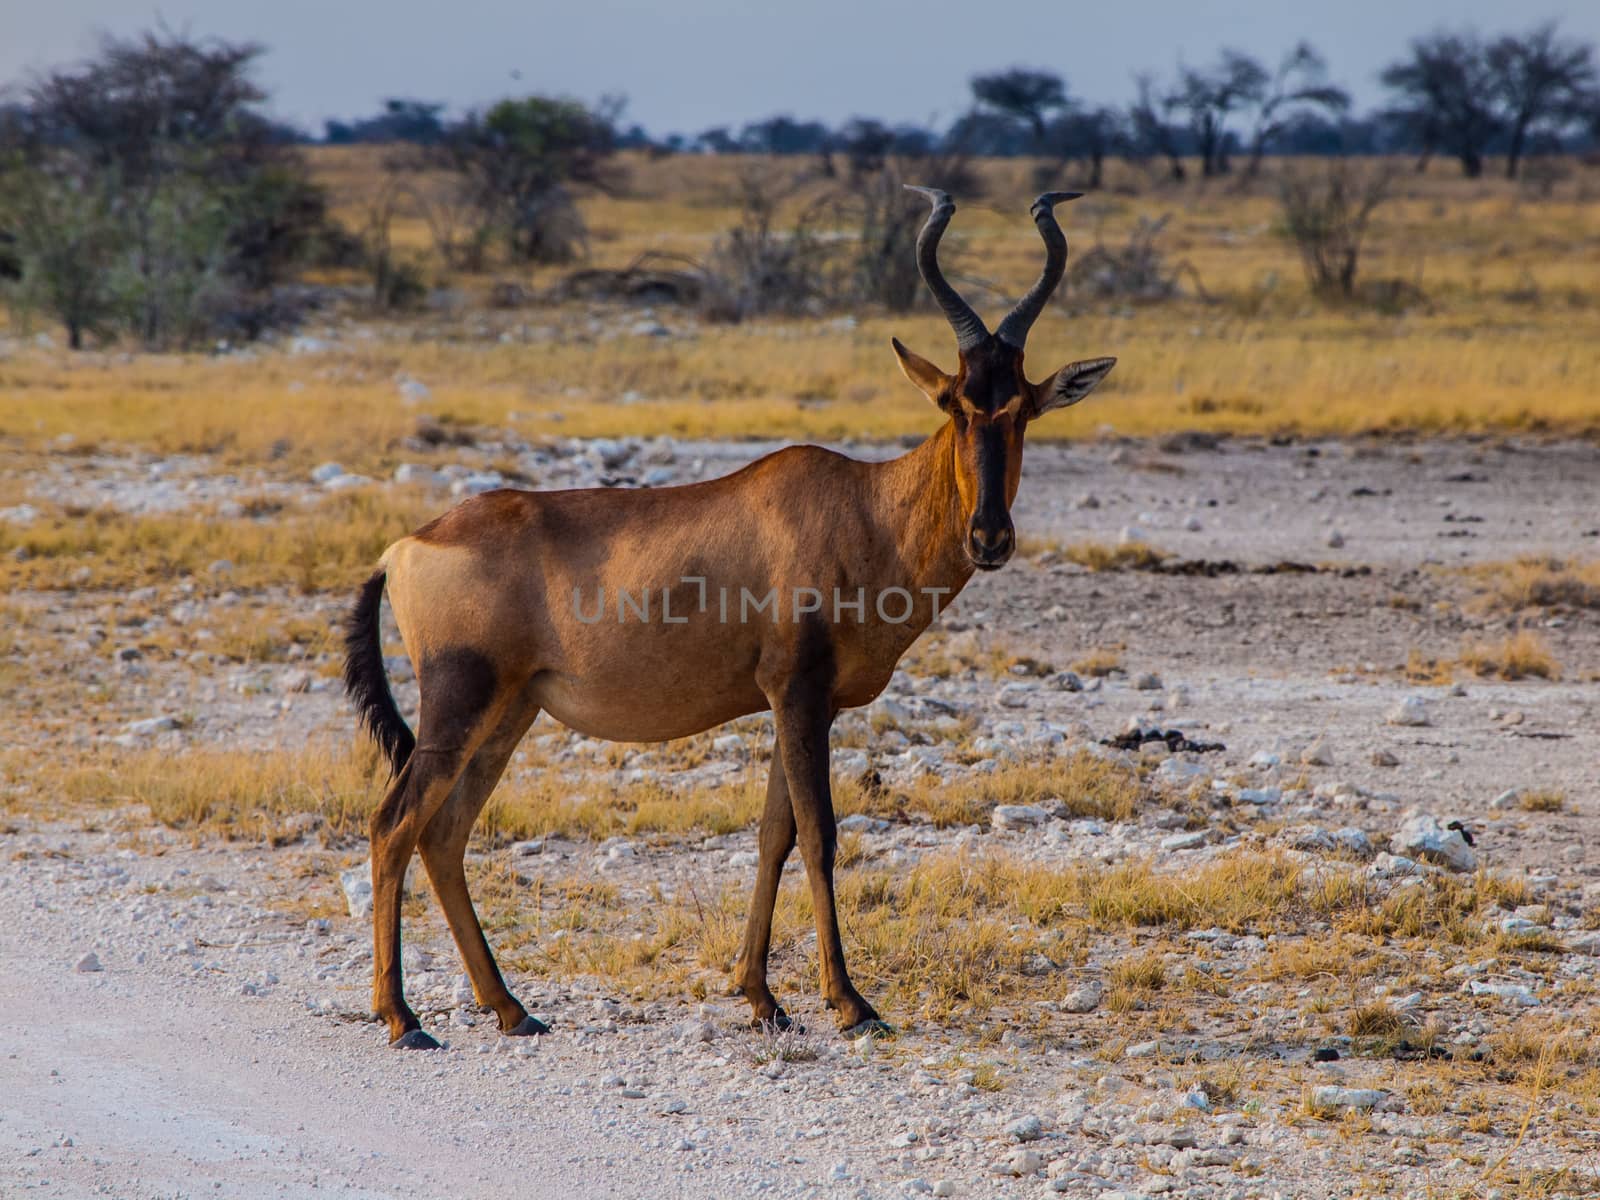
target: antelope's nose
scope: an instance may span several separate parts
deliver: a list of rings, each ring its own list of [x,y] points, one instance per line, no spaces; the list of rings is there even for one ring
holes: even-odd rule
[[[988,528],[974,524],[969,528],[968,541],[968,554],[974,564],[983,569],[995,569],[1007,562],[1013,551],[1015,539],[1013,529],[1009,523],[998,527]]]

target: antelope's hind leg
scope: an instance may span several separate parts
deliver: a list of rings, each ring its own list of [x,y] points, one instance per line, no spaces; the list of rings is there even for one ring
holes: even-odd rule
[[[752,1005],[754,1027],[770,1026],[783,1031],[792,1023],[770,990],[768,982],[768,959],[775,902],[784,865],[796,842],[795,818],[780,753],[775,741],[770,768],[765,809],[759,826],[757,875],[749,911],[743,948],[734,972],[737,987]]]
[[[472,828],[521,739],[537,715],[538,707],[513,705],[488,740],[476,752],[447,800],[424,829],[419,842],[420,855],[469,975],[477,1003],[496,1012],[501,1032],[516,1036],[545,1034],[549,1028],[531,1016],[507,988],[485,937],[469,892],[464,871],[464,857]]]
[[[421,694],[421,710],[416,747],[371,819],[370,836],[373,890],[374,961],[373,1012],[387,1025],[392,1045],[407,1049],[434,1049],[440,1044],[421,1029],[418,1019],[405,1001],[401,965],[401,896],[407,867],[423,833],[451,795],[479,747],[490,737],[502,705],[491,664],[482,656],[467,650],[422,659],[418,672]]]

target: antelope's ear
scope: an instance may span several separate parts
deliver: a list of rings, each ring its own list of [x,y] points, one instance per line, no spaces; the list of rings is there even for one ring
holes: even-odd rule
[[[1071,363],[1057,371],[1053,376],[1034,386],[1035,396],[1035,414],[1040,415],[1055,409],[1071,406],[1086,397],[1103,379],[1117,362],[1115,357],[1103,357]]]
[[[892,345],[904,375],[934,403],[941,408],[945,407],[952,378],[928,360],[910,351],[896,338],[891,338]]]

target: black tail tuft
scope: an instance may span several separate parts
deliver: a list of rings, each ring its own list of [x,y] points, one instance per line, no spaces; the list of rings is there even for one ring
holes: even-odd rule
[[[401,770],[415,748],[415,737],[398,710],[388,685],[382,653],[380,629],[380,607],[385,585],[385,572],[380,570],[365,583],[345,624],[346,658],[344,668],[345,691],[355,705],[363,722],[385,752],[395,774]]]

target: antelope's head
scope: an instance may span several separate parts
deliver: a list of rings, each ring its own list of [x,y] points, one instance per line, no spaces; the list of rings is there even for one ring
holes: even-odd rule
[[[1031,212],[1046,247],[1046,262],[1038,280],[991,334],[975,312],[944,278],[937,261],[937,246],[956,208],[948,193],[932,188],[911,188],[928,197],[933,207],[917,239],[918,265],[924,280],[951,324],[957,338],[958,362],[955,374],[948,374],[895,339],[892,343],[904,374],[949,417],[954,429],[955,478],[961,505],[964,553],[977,568],[990,571],[1006,564],[1015,547],[1015,534],[1009,511],[1020,481],[1024,436],[1028,424],[1040,415],[1081,401],[1115,365],[1116,358],[1097,358],[1071,363],[1035,384],[1026,379],[1023,364],[1025,342],[1030,329],[1064,274],[1068,244],[1052,212],[1055,204],[1078,197],[1079,193],[1047,192],[1034,201]]]

